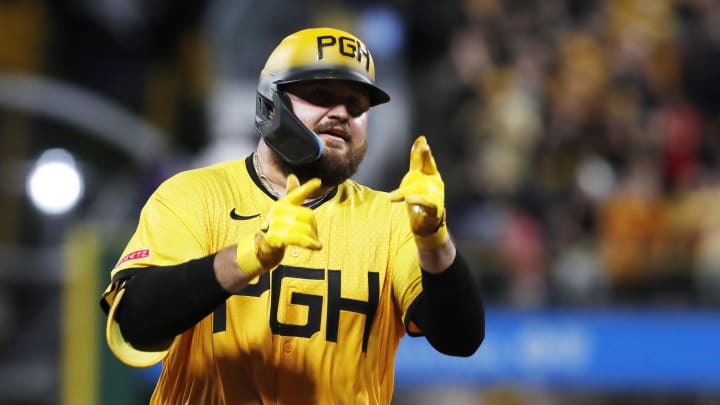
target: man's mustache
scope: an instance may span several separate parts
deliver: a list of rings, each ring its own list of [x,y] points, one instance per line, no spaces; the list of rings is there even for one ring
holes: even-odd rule
[[[334,130],[338,126],[342,128],[342,130],[346,135],[350,135],[350,127],[348,122],[341,120],[334,119],[317,125],[314,129],[314,132],[317,133],[325,132]]]

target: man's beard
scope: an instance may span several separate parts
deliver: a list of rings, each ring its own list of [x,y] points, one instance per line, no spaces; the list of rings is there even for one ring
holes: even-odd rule
[[[355,146],[351,146],[348,152],[342,155],[324,152],[318,160],[304,165],[292,165],[284,161],[275,154],[275,158],[282,168],[284,172],[293,173],[297,176],[301,183],[303,183],[315,177],[320,178],[323,186],[337,186],[354,175],[357,171],[364,157],[368,146],[366,137],[361,143]]]

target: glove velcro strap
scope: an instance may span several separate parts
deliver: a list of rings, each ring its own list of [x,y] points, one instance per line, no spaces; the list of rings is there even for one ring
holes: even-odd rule
[[[236,262],[242,272],[252,279],[276,266],[282,258],[282,249],[279,249],[280,258],[276,260],[278,252],[267,244],[262,233],[258,232],[257,234],[248,236],[244,238],[238,243],[236,251]]]
[[[265,271],[264,267],[257,256],[257,249],[255,239],[255,235],[249,235],[241,240],[237,245],[236,254],[236,262],[242,272],[250,278],[253,278]]]
[[[436,232],[423,236],[415,234],[415,240],[417,245],[420,250],[428,251],[437,249],[446,243],[448,239],[448,234],[446,225],[443,220]]]

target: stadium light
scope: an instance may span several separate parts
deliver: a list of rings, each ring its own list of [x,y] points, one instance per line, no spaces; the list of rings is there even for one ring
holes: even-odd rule
[[[73,157],[69,152],[63,149],[49,149],[42,153],[36,162],[27,179],[26,186],[28,194],[34,206],[42,212],[51,215],[58,215],[63,214],[73,209],[82,197],[84,190],[84,181]]]

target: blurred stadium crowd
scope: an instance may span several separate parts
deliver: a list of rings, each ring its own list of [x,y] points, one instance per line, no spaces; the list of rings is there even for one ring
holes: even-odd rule
[[[404,172],[410,143],[419,133],[427,136],[446,184],[450,227],[468,259],[475,265],[489,305],[523,308],[624,306],[631,305],[712,308],[720,305],[720,193],[720,2],[713,0],[599,0],[305,1],[184,1],[0,0],[0,258],[0,348],[4,357],[31,352],[34,345],[57,345],[57,301],[62,280],[58,247],[72,222],[113,219],[114,243],[126,241],[142,202],[160,181],[179,169],[244,156],[254,147],[254,86],[263,61],[279,38],[305,25],[331,25],[358,33],[375,55],[380,86],[388,88],[395,102],[372,111],[369,155],[357,179],[385,191],[395,187]],[[85,170],[86,191],[78,207],[69,215],[50,217],[43,216],[31,205],[22,185],[30,164],[43,150],[59,147],[71,152]],[[58,83],[93,95],[155,128],[157,150],[131,138],[133,127],[100,120],[96,126],[85,122],[101,109],[74,108],[82,117],[59,118],[72,108],[73,100],[60,97],[46,107],[29,105],[29,79]],[[105,126],[110,134],[100,135],[88,129]]]
[[[497,300],[515,305],[602,304],[718,305],[720,272],[718,212],[713,200],[718,191],[720,76],[716,73],[720,62],[720,3],[711,1],[620,1],[532,2],[465,2],[463,23],[454,25],[444,52],[416,72],[414,125],[429,132],[433,147],[442,146],[441,162],[448,184],[456,236],[467,241],[484,271],[491,265]]]

